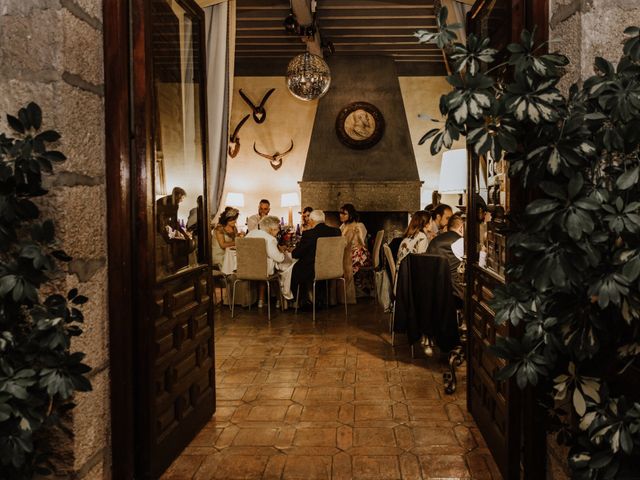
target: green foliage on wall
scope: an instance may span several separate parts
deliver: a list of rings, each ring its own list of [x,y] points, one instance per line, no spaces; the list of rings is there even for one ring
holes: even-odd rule
[[[43,187],[43,175],[53,173],[53,164],[66,160],[61,152],[47,149],[47,144],[58,141],[61,135],[52,130],[42,130],[42,112],[38,105],[31,103],[15,116],[7,115],[12,137],[0,132],[0,478],[29,479],[36,474],[48,474],[53,454],[50,441],[54,428],[67,432],[62,419],[74,406],[72,399],[74,392],[92,390],[86,375],[91,369],[83,363],[84,353],[70,351],[71,338],[82,334],[83,315],[77,307],[88,301],[75,288],[65,295],[51,294],[42,301],[40,291],[45,285],[50,292],[60,272],[58,261],[67,262],[72,259],[57,245],[53,220],[42,220],[36,198],[48,193]]]
[[[531,32],[523,31],[520,42],[509,45],[503,53],[490,48],[490,40],[469,35],[466,44],[454,43],[446,25],[447,9],[442,7],[439,32],[416,32],[421,42],[436,42],[448,51],[455,71],[448,79],[454,90],[441,98],[440,109],[445,119],[443,127],[427,132],[420,143],[430,140],[433,154],[463,136],[474,154],[508,159],[511,181],[539,194],[510,223],[515,232],[509,239],[509,247],[516,260],[508,266],[507,284],[495,292],[496,322],[524,326],[521,338],[498,338],[493,351],[509,363],[499,374],[500,379],[514,378],[519,386],[538,385],[551,418],[558,422],[547,424],[570,449],[568,461],[575,479],[638,478],[637,468],[640,464],[640,404],[624,396],[633,388],[626,376],[640,355],[640,97],[640,27],[626,28],[623,52],[617,67],[601,57],[595,59],[596,74],[582,83],[573,85],[566,96],[557,88],[568,58],[554,53],[544,54]],[[564,402],[569,405],[570,413],[555,408]]]

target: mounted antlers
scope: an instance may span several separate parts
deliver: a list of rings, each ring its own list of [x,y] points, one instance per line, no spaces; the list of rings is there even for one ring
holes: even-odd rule
[[[228,152],[231,158],[235,158],[239,152],[240,146],[240,139],[238,136],[239,131],[244,124],[250,116],[248,113],[238,124],[231,135],[229,139],[229,143]]]
[[[255,106],[251,100],[247,97],[240,88],[239,93],[242,98],[249,106],[252,110],[253,114],[253,118],[255,122],[259,124],[263,123],[266,119],[266,112],[264,106],[266,102],[270,96],[275,90],[275,88],[271,88],[264,96],[262,100],[258,106]]]
[[[291,145],[289,149],[282,153],[276,151],[273,155],[270,155],[259,152],[256,148],[255,141],[253,148],[256,153],[261,156],[270,160],[270,164],[274,170],[278,170],[282,165],[282,160],[284,156],[291,152],[294,146],[293,140],[291,140]]]

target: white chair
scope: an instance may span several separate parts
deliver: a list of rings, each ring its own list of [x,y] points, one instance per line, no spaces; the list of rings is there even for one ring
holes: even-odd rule
[[[268,274],[267,260],[266,241],[262,238],[239,238],[235,241],[237,257],[237,263],[236,278],[233,283],[233,290],[231,312],[232,319],[234,315],[236,285],[240,280],[259,281],[265,281],[267,286],[268,319],[270,323],[270,282],[278,280],[278,275],[274,273],[272,276]]]
[[[395,320],[395,294],[396,272],[396,266],[394,258],[389,246],[386,242],[382,247],[389,269],[390,278],[391,298],[391,308],[389,325],[391,337],[391,345],[395,347],[395,335],[394,326]]]
[[[373,251],[373,269],[377,271],[380,267],[380,252],[384,237],[384,230],[379,230],[376,235],[374,242]]]
[[[344,274],[344,258],[346,246],[346,240],[340,236],[338,237],[324,237],[318,238],[317,242],[315,258],[315,274],[313,282],[312,295],[313,323],[315,326],[316,296],[316,281],[327,281],[327,302],[328,300],[328,280],[342,280],[344,293],[345,317],[348,315],[347,309],[346,292],[346,280]],[[300,298],[300,286],[298,285],[296,297],[296,314]]]

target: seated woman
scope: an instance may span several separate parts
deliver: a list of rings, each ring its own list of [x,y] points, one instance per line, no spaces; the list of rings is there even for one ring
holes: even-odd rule
[[[236,225],[239,214],[238,210],[232,207],[226,207],[224,211],[220,215],[218,223],[215,227],[213,232],[212,247],[212,262],[215,267],[219,268],[222,266],[225,252],[227,248],[235,247],[235,241],[236,237],[241,236],[238,232]]]
[[[428,234],[430,230],[432,220],[430,214],[425,211],[417,211],[412,215],[410,223],[405,232],[397,254],[397,268],[399,268],[401,261],[408,255],[412,253],[419,254],[426,252],[429,242]]]
[[[348,247],[351,252],[351,276],[347,279],[347,299],[348,303],[355,303],[356,291],[356,282],[361,290],[364,290],[363,279],[355,276],[362,267],[369,267],[371,263],[369,252],[366,245],[367,229],[360,221],[356,209],[352,204],[344,204],[339,211],[341,224],[340,229],[347,242]]]

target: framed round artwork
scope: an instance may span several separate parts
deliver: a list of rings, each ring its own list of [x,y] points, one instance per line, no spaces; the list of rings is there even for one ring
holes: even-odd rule
[[[372,104],[365,102],[355,102],[348,105],[339,112],[336,121],[336,132],[339,139],[342,143],[351,148],[358,149],[366,149],[375,145],[382,138],[385,126],[384,119],[381,112]]]

